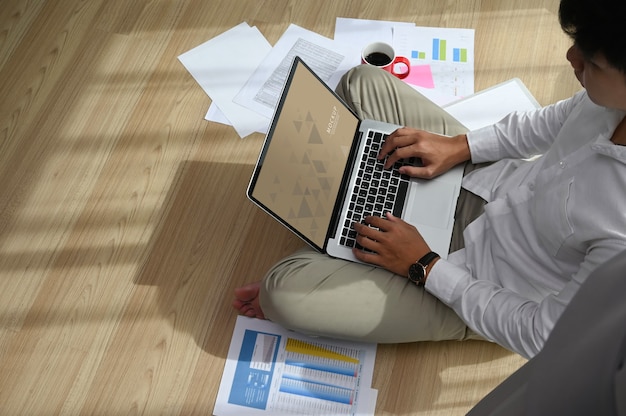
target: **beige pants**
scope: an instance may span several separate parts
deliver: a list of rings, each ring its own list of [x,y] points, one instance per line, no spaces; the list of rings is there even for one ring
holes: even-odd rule
[[[479,337],[465,326],[456,313],[423,289],[410,282],[405,276],[399,276],[383,269],[336,259],[307,248],[283,259],[268,272],[261,286],[260,303],[266,317],[288,328],[307,334],[378,343],[390,343],[443,340],[459,340]],[[345,75],[337,89],[338,93],[360,118],[376,119],[405,126],[418,128],[447,135],[454,135],[467,131],[459,122],[404,83],[380,69],[367,66],[359,66]],[[464,190],[459,198],[451,247],[452,251],[463,247],[462,229],[481,213],[485,201]],[[468,164],[465,171],[473,169],[474,165]]]

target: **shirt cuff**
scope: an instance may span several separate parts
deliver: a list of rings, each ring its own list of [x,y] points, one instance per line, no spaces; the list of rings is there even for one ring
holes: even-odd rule
[[[500,157],[500,148],[497,139],[497,131],[495,125],[491,125],[467,133],[467,139],[470,150],[471,160],[474,164],[498,160]]]
[[[450,305],[455,301],[458,296],[455,292],[455,290],[458,286],[467,276],[467,271],[464,269],[447,260],[441,259],[435,263],[426,280],[425,289],[446,304]]]

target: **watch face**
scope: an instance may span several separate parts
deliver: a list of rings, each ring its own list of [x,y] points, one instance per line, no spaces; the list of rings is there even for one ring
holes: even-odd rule
[[[418,263],[415,263],[410,266],[409,271],[408,277],[412,282],[417,283],[422,283],[423,280],[425,276],[425,269],[422,265]]]

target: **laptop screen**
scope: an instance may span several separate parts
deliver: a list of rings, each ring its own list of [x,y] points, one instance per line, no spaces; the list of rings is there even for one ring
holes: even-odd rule
[[[316,247],[323,249],[329,227],[333,219],[333,210],[340,192],[342,180],[359,120],[351,111],[300,59],[296,57],[268,134],[249,189],[249,196],[273,216]]]

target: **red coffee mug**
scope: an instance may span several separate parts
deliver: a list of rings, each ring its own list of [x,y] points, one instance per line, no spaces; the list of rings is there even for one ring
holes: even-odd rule
[[[363,49],[361,59],[362,64],[366,64],[378,67],[401,79],[406,78],[410,73],[410,62],[406,57],[400,56],[396,56],[394,49],[390,45],[383,42],[376,42],[370,44]],[[404,67],[404,71],[398,72],[396,67]]]

